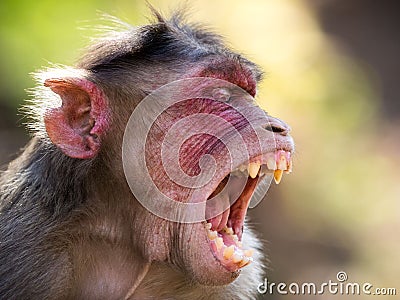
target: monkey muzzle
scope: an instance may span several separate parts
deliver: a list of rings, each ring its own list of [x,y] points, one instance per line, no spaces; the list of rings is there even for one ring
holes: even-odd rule
[[[243,228],[245,216],[251,199],[256,189],[258,184],[262,183],[268,176],[272,176],[276,184],[280,183],[283,173],[292,173],[292,159],[290,151],[280,150],[272,152],[253,158],[237,167],[222,180],[208,199],[214,199],[218,205],[211,204],[206,206],[206,214],[212,214],[212,212],[223,207],[228,207],[220,214],[208,219],[204,224],[212,251],[214,255],[224,267],[233,272],[247,265],[253,261],[254,249],[246,249],[246,245],[243,245],[242,241]]]

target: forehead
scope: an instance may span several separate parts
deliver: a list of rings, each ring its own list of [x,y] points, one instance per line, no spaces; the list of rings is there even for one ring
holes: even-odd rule
[[[156,14],[157,21],[150,24],[138,27],[134,27],[126,24],[124,30],[108,32],[103,38],[98,39],[96,43],[89,47],[87,52],[81,59],[79,63],[79,67],[92,70],[100,70],[106,68],[116,68],[137,63],[151,63],[156,64],[167,63],[178,64],[184,62],[197,62],[209,58],[216,61],[232,60],[249,68],[253,76],[257,81],[261,80],[262,74],[259,67],[239,54],[234,52],[225,46],[222,37],[201,25],[188,23],[179,14],[175,14],[172,18],[167,20]]]

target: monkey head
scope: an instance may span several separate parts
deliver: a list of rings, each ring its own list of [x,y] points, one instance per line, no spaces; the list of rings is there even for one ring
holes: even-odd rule
[[[254,63],[225,47],[221,37],[196,25],[187,24],[177,15],[167,20],[156,13],[156,21],[151,24],[135,28],[128,26],[122,31],[109,33],[95,42],[86,52],[74,68],[50,69],[39,74],[45,89],[59,96],[54,102],[49,101],[41,109],[43,136],[59,150],[72,159],[89,162],[85,164],[94,187],[93,198],[102,199],[91,209],[95,211],[102,201],[108,203],[109,212],[104,211],[98,220],[89,222],[94,229],[99,223],[107,225],[113,240],[120,241],[129,249],[135,249],[136,259],[145,265],[154,262],[164,263],[186,274],[191,280],[208,285],[224,285],[234,281],[242,270],[258,264],[261,257],[256,240],[245,225],[246,213],[254,198],[261,199],[271,179],[279,183],[284,172],[291,172],[293,145],[289,126],[279,119],[271,117],[256,104],[257,85],[263,74]]]

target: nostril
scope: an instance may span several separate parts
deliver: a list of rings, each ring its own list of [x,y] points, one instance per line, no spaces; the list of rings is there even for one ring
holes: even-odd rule
[[[276,133],[284,133],[286,132],[287,134],[287,129],[280,126],[278,126],[273,124],[269,124],[264,127],[264,129],[266,129],[268,131]]]
[[[268,123],[264,124],[263,128],[268,131],[284,136],[288,135],[291,130],[291,129],[286,123],[281,120],[280,119],[269,116],[268,117]]]

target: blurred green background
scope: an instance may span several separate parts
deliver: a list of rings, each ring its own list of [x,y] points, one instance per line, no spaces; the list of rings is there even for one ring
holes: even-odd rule
[[[270,259],[269,270],[266,275],[271,282],[325,282],[330,279],[335,280],[337,272],[342,270],[347,273],[351,282],[370,282],[376,287],[395,287],[400,294],[400,133],[400,59],[400,5],[398,1],[390,0],[381,2],[370,0],[336,1],[266,0],[235,1],[229,0],[189,1],[191,20],[205,22],[224,35],[231,46],[262,66],[266,73],[266,78],[260,87],[257,100],[268,112],[285,120],[292,126],[297,148],[293,174],[285,176],[280,186],[272,186],[266,199],[250,212],[262,239],[266,241],[266,252]],[[51,1],[1,0],[0,8],[0,164],[4,166],[29,139],[23,125],[25,121],[18,109],[27,97],[26,89],[33,87],[34,83],[29,74],[39,68],[53,63],[72,64],[95,31],[90,27],[99,24],[99,12],[108,13],[135,24],[147,23],[148,10],[144,1],[121,0]],[[326,299],[351,297],[325,295],[315,296],[285,296],[273,295],[268,299]],[[165,13],[182,4],[182,1],[155,1],[151,4]],[[378,299],[395,299],[397,296],[379,296]]]

